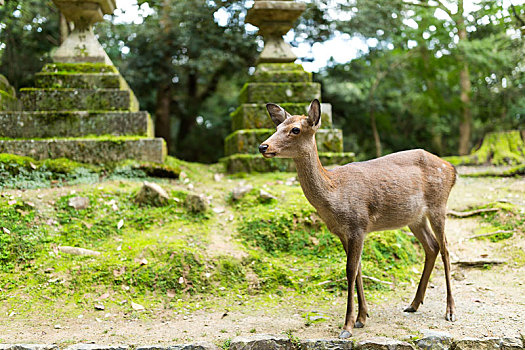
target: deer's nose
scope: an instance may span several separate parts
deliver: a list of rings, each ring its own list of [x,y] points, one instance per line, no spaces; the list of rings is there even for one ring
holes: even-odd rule
[[[260,154],[261,153],[265,154],[263,153],[265,153],[269,146],[266,144],[261,144],[259,147]]]

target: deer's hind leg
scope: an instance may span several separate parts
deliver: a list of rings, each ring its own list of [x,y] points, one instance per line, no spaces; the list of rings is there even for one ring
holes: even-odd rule
[[[430,212],[428,217],[438,243],[443,262],[445,272],[447,297],[446,320],[453,322],[456,320],[455,311],[455,303],[452,295],[451,282],[451,273],[449,253],[447,247],[447,242],[445,234],[445,230],[446,208],[444,207],[434,212]]]
[[[425,252],[425,260],[424,267],[415,297],[412,302],[411,305],[404,310],[406,312],[415,312],[423,302],[429,279],[435,263],[440,247],[431,230],[425,217],[419,222],[408,226],[414,235],[421,243]]]

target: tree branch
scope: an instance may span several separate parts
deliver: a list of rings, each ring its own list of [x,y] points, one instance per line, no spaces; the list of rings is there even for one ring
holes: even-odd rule
[[[511,6],[513,14],[522,27],[525,26],[525,22],[517,13],[515,6],[513,4],[509,5]]]
[[[451,19],[453,18],[453,14],[445,5],[442,0],[433,0],[436,1],[438,4],[438,8],[439,8],[445,12],[449,15]],[[459,8],[458,11],[459,13]]]

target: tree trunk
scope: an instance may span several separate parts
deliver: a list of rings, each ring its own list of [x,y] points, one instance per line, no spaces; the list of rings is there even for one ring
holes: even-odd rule
[[[172,93],[170,85],[160,85],[157,90],[156,104],[155,115],[155,135],[158,137],[162,137],[166,141],[168,152],[169,152],[172,144],[171,135],[171,121],[170,117],[171,111],[170,107],[172,99]]]
[[[376,152],[376,157],[381,157],[382,153],[382,148],[379,134],[377,128],[374,110],[373,107],[370,107],[369,115],[373,134]]]
[[[469,153],[470,149],[470,145],[472,120],[470,101],[471,93],[471,84],[470,79],[469,66],[465,56],[461,51],[458,57],[458,60],[461,64],[460,79],[460,89],[461,111],[459,130],[459,147],[458,151],[459,155],[465,155]],[[468,40],[467,33],[464,21],[464,13],[463,2],[462,0],[458,2],[458,12],[456,22],[458,31],[459,43],[464,42]]]

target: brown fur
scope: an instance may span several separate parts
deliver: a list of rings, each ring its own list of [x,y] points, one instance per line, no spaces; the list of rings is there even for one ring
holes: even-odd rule
[[[320,164],[314,134],[320,126],[320,103],[315,99],[310,106],[308,116],[292,116],[279,106],[272,104],[266,106],[278,130],[260,146],[260,150],[266,158],[274,157],[293,158],[296,165],[299,181],[306,197],[315,208],[331,232],[339,237],[347,254],[348,302],[345,323],[341,337],[350,337],[352,327],[363,327],[367,316],[367,308],[363,290],[360,259],[365,235],[369,232],[400,228],[407,225],[423,246],[426,255],[424,269],[414,300],[405,311],[415,312],[423,301],[428,281],[439,251],[444,261],[447,290],[446,319],[453,321],[455,308],[451,290],[449,257],[444,232],[447,200],[456,178],[455,168],[449,163],[432,154],[420,149],[400,152],[364,162],[351,163],[328,171]],[[355,317],[353,292],[356,284],[359,307],[357,321]],[[300,128],[299,135],[292,132],[293,128]]]

